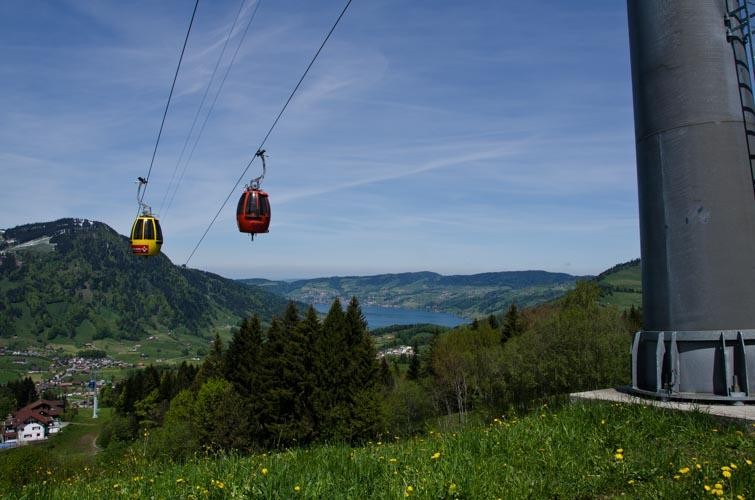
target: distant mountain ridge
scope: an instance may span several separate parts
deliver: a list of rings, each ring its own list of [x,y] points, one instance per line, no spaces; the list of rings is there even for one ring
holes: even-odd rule
[[[147,259],[131,255],[128,239],[103,223],[84,219],[67,219],[23,225],[0,231],[0,337],[18,336],[42,343],[55,339],[67,339],[78,342],[104,338],[139,340],[156,332],[177,331],[185,335],[210,337],[209,330],[216,325],[234,324],[243,316],[256,313],[266,320],[283,311],[287,302],[284,298],[258,288],[245,286],[212,273],[174,266],[164,254]]]
[[[239,281],[303,302],[314,303],[327,303],[336,297],[347,298],[355,295],[363,304],[448,312],[469,318],[504,311],[513,301],[522,307],[545,302],[559,296],[573,287],[577,280],[594,278],[590,276],[580,276],[536,270],[526,271],[514,271],[492,272],[468,275],[443,275],[429,271],[363,276],[330,277],[287,281],[276,281],[261,279],[243,279]]]

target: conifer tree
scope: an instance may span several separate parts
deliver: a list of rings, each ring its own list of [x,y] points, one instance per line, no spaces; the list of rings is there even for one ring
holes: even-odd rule
[[[350,377],[348,383],[350,383],[348,398],[346,402],[349,416],[344,437],[352,441],[373,436],[381,430],[383,423],[381,408],[379,402],[379,367],[376,357],[376,351],[365,320],[357,299],[353,297],[348,305],[345,317],[346,331],[346,351]]]
[[[493,314],[490,314],[487,319],[488,323],[493,330],[498,330],[501,326],[499,322],[497,317]]]
[[[410,359],[409,367],[406,375],[408,380],[417,380],[420,375],[420,366],[421,368],[418,345],[414,341],[412,348],[412,355]]]
[[[505,314],[501,335],[501,342],[504,343],[508,341],[511,337],[517,336],[523,333],[525,328],[522,318],[521,318],[517,307],[515,303],[512,303]]]
[[[320,437],[328,439],[338,436],[336,429],[342,409],[339,404],[346,400],[346,395],[348,388],[344,386],[347,356],[345,352],[345,318],[340,301],[337,297],[332,304],[320,330],[320,334],[313,341],[313,371],[316,383],[313,392],[313,408],[315,412],[316,430]]]
[[[293,302],[290,302],[282,321],[274,318],[268,333],[262,361],[264,378],[264,385],[261,395],[263,405],[261,417],[267,443],[276,446],[307,442],[312,437],[313,427],[311,407],[307,393],[311,385],[310,380],[311,375],[307,369],[308,359],[308,341],[300,324],[298,313]]]
[[[225,379],[232,383],[236,392],[243,398],[250,398],[259,391],[259,384],[260,362],[262,354],[262,329],[259,317],[255,314],[252,318],[244,318],[238,331],[236,331],[225,353],[223,362]]]
[[[194,382],[194,387],[198,390],[204,382],[212,378],[222,379],[224,374],[223,365],[223,346],[222,341],[217,333],[216,333],[210,353],[207,355],[198,372]]]
[[[387,361],[385,357],[383,357],[380,362],[379,373],[379,378],[380,382],[384,389],[388,390],[393,389],[395,385],[395,381],[392,373],[388,365]]]

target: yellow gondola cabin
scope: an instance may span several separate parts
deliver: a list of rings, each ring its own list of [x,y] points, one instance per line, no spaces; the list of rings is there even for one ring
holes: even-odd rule
[[[163,241],[163,237],[159,221],[157,218],[151,215],[140,215],[134,222],[131,229],[130,242],[133,255],[146,256],[153,256],[159,254]]]

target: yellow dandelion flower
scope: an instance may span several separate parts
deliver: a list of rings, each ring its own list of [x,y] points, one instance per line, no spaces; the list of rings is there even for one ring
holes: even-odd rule
[[[268,473],[268,469],[266,468],[262,468],[261,471],[260,471],[263,476],[266,476]]]
[[[632,485],[636,483],[637,482],[633,479],[629,479],[631,480],[627,481],[628,484]]]
[[[441,454],[440,452],[435,452],[431,457],[432,460],[438,460],[440,458]]]
[[[456,492],[458,488],[456,484],[454,483],[451,483],[449,486],[448,491],[451,495],[452,494]]]
[[[623,448],[618,448],[616,451],[616,453],[622,453],[623,455],[624,451]]]
[[[745,497],[742,495],[740,494],[736,496],[737,500],[745,500]]]
[[[605,425],[606,421],[603,419],[600,421],[601,425]]]
[[[723,476],[728,479],[731,478],[732,474],[730,471],[726,470],[722,472],[722,474]]]
[[[404,496],[407,497],[413,494],[414,490],[413,486],[411,485],[407,485],[404,492]]]
[[[219,489],[224,489],[225,484],[221,481],[216,481],[215,486]]]
[[[681,476],[677,474],[678,475],[674,475],[673,478],[674,480],[678,480],[682,477]]]
[[[745,463],[748,465],[752,465],[752,461],[749,459],[745,459]]]
[[[737,470],[735,469],[737,469],[737,465],[734,463],[730,463],[730,465],[731,469]]]
[[[701,470],[702,468],[702,467],[698,462],[697,464],[696,462],[695,467],[697,470]]]
[[[714,493],[717,496],[723,496],[724,494],[723,490],[714,490],[713,494]]]
[[[397,463],[397,459],[395,458],[391,458],[387,461],[389,461],[389,463],[393,464]]]
[[[614,457],[617,461],[622,461],[624,457],[622,453],[616,453],[615,452]]]
[[[685,474],[689,473],[690,470],[689,467],[684,467],[678,470],[680,471],[677,471],[681,474]]]
[[[713,487],[715,488],[713,489],[723,489],[723,487],[721,483],[715,483]]]
[[[297,493],[299,493],[301,490],[300,484],[299,486],[298,484],[294,486],[294,491]]]
[[[176,483],[179,484],[184,482],[186,481],[182,478],[178,478],[177,480],[176,478]]]

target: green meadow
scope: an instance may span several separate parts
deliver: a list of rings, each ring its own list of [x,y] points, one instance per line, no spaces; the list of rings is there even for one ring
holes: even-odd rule
[[[148,432],[119,459],[103,453],[77,461],[77,468],[51,459],[37,466],[37,478],[4,490],[7,498],[91,499],[111,497],[146,498],[449,498],[491,499],[502,498],[697,498],[713,496],[728,498],[752,498],[755,493],[755,446],[752,425],[717,420],[703,413],[683,413],[646,406],[604,403],[575,403],[553,408],[545,405],[523,416],[501,415],[485,422],[461,424],[446,420],[417,437],[402,439],[390,435],[357,447],[334,444],[248,455],[197,456],[183,463],[148,460],[145,451],[151,438]]]

